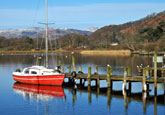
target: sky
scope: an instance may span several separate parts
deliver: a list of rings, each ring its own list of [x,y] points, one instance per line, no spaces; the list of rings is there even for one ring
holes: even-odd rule
[[[109,25],[116,25],[121,24],[132,21],[135,21],[145,17],[146,16],[153,13],[158,13],[164,11],[165,11],[165,0],[48,0],[48,21],[51,23],[55,23],[49,26],[51,27],[62,28],[70,28],[74,29],[87,30],[91,27],[98,27],[100,28]],[[45,20],[45,0],[1,0],[0,3],[0,29],[13,29],[37,27],[42,27],[45,25],[41,25],[37,23],[40,22],[44,22]]]

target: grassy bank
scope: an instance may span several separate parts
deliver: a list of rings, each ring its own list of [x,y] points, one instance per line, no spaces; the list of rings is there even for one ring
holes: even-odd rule
[[[85,51],[81,51],[80,54],[85,55],[114,55],[117,56],[115,55],[124,56],[130,56],[131,55],[131,51],[129,50],[83,50]]]
[[[129,56],[131,55],[131,51],[129,50],[56,50],[54,51],[49,51],[49,53],[69,53],[74,52],[79,53],[83,55],[116,55],[125,56]],[[9,54],[13,53],[11,54],[18,53],[43,53],[46,51],[44,50],[37,51],[37,50],[35,51],[0,51],[1,54]]]

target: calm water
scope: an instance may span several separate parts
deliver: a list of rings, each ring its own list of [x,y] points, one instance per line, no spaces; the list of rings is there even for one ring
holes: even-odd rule
[[[12,78],[12,72],[19,68],[21,69],[28,66],[35,65],[36,61],[35,55],[0,55],[0,71],[1,75],[0,88],[0,114],[5,115],[16,115],[20,114],[27,115],[25,114],[36,115],[47,115],[71,114],[75,115],[82,114],[92,114],[101,115],[105,114],[118,115],[157,115],[165,115],[165,94],[164,96],[165,88],[165,84],[158,84],[158,96],[155,97],[153,94],[153,84],[150,85],[150,92],[146,94],[141,92],[142,88],[141,83],[132,83],[132,92],[122,92],[122,82],[115,82],[113,85],[113,91],[108,90],[104,87],[106,87],[106,81],[100,81],[101,89],[89,88],[80,89],[76,89],[65,87],[44,86],[30,85],[16,83]],[[146,66],[148,65],[152,66],[152,57],[132,56],[128,57],[102,56],[84,56],[75,54],[76,66],[82,65],[83,72],[87,73],[88,66],[92,66],[92,73],[94,73],[94,69],[95,65],[98,65],[99,73],[106,73],[106,65],[109,64],[113,67],[113,74],[123,75],[123,67],[129,66],[132,70],[132,75],[138,75],[137,71],[136,66],[142,64]],[[67,71],[67,67],[71,64],[72,59],[70,54],[54,54],[53,56],[49,56],[49,63],[50,67],[54,67],[57,63],[59,58],[61,58],[62,62],[65,66],[65,71]],[[92,85],[96,84],[92,81]]]

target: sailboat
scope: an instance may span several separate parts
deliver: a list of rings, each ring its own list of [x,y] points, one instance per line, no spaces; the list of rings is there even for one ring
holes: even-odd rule
[[[61,73],[60,72],[57,67],[56,71],[55,69],[49,69],[48,66],[48,26],[47,5],[47,0],[45,0],[45,7],[46,13],[45,11],[46,16],[45,23],[45,30],[46,28],[45,35],[46,33],[45,42],[45,54],[46,59],[45,64],[46,62],[45,66],[39,66],[37,65],[25,68],[24,68],[22,72],[19,70],[15,70],[17,71],[13,72],[13,79],[18,82],[23,83],[31,84],[46,85],[60,85],[60,87],[63,83],[65,76],[65,74]]]

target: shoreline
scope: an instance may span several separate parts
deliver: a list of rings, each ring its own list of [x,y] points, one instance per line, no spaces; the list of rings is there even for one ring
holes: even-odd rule
[[[115,55],[119,56],[117,55],[125,56],[129,56],[131,55],[131,51],[129,50],[56,50],[54,51],[48,51],[48,53],[71,53],[73,52],[78,53],[82,55]],[[34,50],[36,51],[0,51],[0,54],[16,54],[21,53],[19,54],[28,53],[45,53],[45,50],[39,50],[41,51]]]

